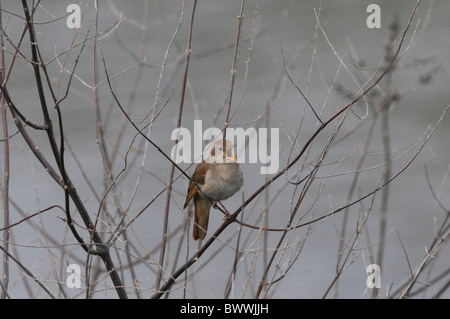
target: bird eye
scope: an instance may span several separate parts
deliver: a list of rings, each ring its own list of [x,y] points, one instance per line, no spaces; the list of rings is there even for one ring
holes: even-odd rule
[[[221,152],[223,151],[223,149],[221,145],[219,148],[218,146],[218,151]]]

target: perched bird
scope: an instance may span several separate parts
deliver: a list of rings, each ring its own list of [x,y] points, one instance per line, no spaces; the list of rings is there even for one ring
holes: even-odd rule
[[[197,165],[196,169],[190,181],[184,206],[185,209],[192,198],[194,198],[195,214],[195,222],[193,228],[193,240],[204,239],[206,235],[211,207],[216,202],[227,199],[237,192],[243,186],[243,174],[236,160],[233,148],[233,143],[228,140],[221,139],[214,143],[210,154],[207,158]]]

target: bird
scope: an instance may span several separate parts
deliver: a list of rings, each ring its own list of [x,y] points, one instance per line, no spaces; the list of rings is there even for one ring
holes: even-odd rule
[[[208,157],[198,164],[190,180],[184,205],[184,209],[188,206],[189,202],[194,198],[195,214],[193,229],[193,239],[196,240],[205,238],[207,231],[211,206],[216,205],[217,202],[227,199],[239,191],[243,184],[244,180],[242,171],[236,160],[233,143],[227,139],[222,139],[215,142]]]

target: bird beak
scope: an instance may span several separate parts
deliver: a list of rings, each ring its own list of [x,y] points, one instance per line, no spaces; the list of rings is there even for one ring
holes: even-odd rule
[[[235,156],[234,151],[235,150],[231,149],[231,156],[227,156],[229,155],[227,153],[226,158],[234,162],[235,163],[237,163],[236,157]]]

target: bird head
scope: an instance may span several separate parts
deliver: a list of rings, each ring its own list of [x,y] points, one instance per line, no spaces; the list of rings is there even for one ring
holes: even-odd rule
[[[237,162],[234,151],[234,146],[232,142],[228,140],[225,140],[221,139],[213,143],[210,155],[205,161],[208,163],[237,163]]]

